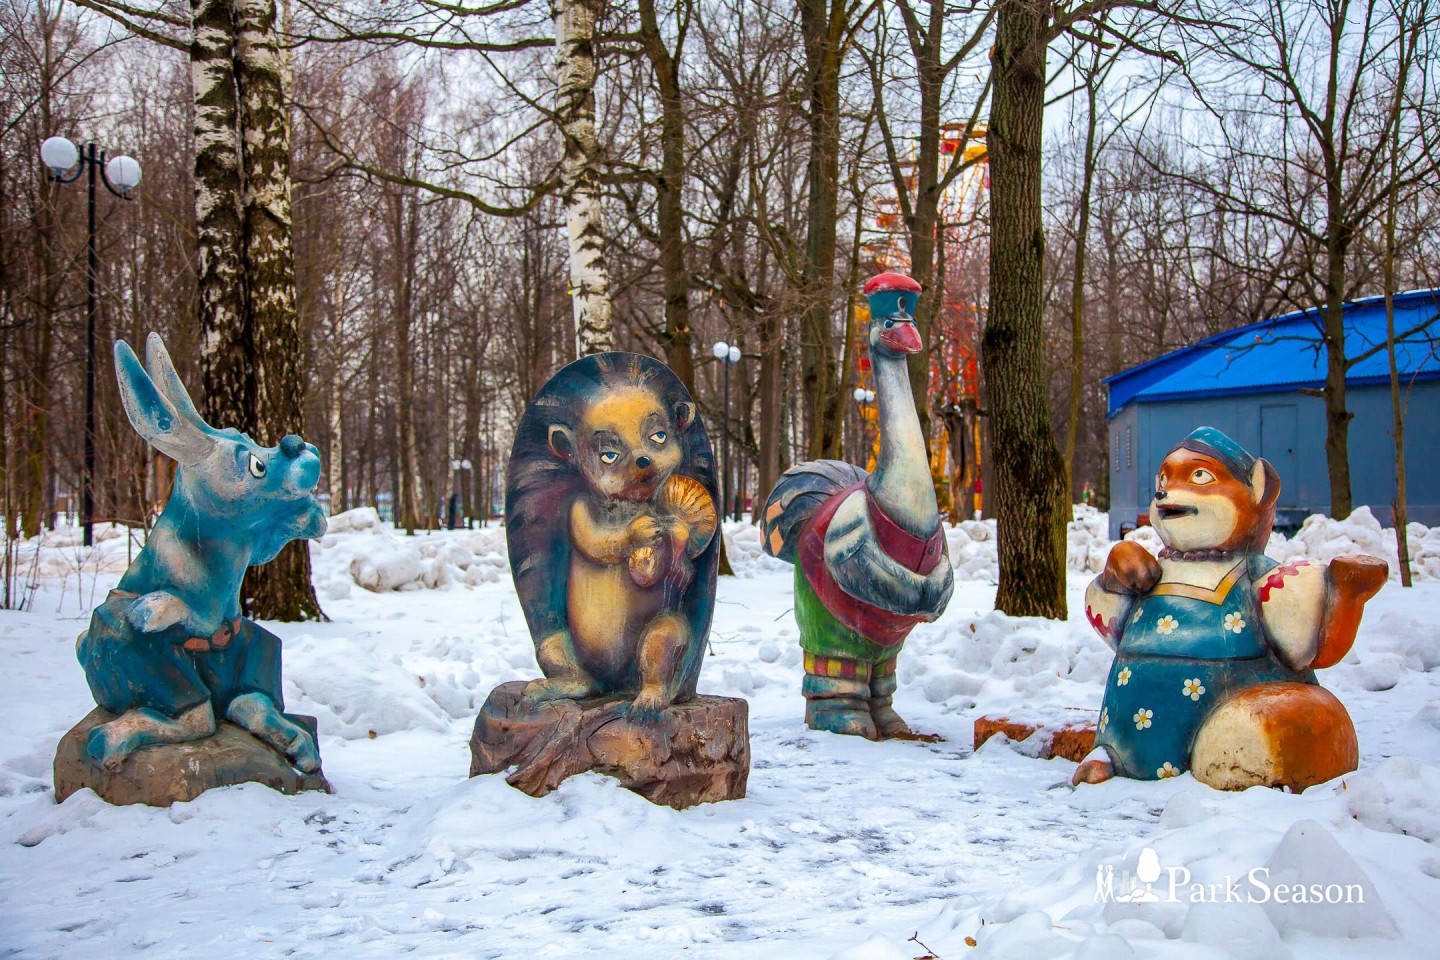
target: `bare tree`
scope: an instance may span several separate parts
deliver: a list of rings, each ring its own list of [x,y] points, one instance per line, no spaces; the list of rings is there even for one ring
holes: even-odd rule
[[[901,117],[893,117],[885,102],[886,72],[891,44],[886,28],[879,31],[875,51],[866,55],[887,170],[907,233],[911,275],[923,288],[914,315],[925,349],[909,358],[911,386],[926,443],[930,445],[930,384],[932,331],[942,306],[936,266],[940,250],[941,200],[965,170],[984,159],[983,155],[967,156],[965,149],[954,149],[947,162],[942,151],[942,123],[957,99],[956,78],[989,33],[995,11],[969,11],[973,15],[957,30],[960,11],[942,0],[903,0],[895,5],[909,60],[913,60],[913,78],[909,69],[898,72],[905,87],[915,86],[918,97],[911,138],[901,135]],[[970,92],[965,121],[948,136],[952,146],[968,144],[980,128],[989,84]],[[902,141],[914,139],[913,155]]]
[[[840,188],[841,80],[842,65],[862,19],[874,8],[863,0],[801,0],[800,15],[805,62],[810,142],[806,174],[807,194],[806,229],[801,266],[801,294],[804,299],[801,357],[808,418],[809,456],[813,459],[839,457],[842,438],[840,429],[844,400],[844,384],[833,344],[831,313],[837,297],[835,269],[836,262]]]
[[[1396,486],[1392,514],[1402,586],[1413,586],[1408,539],[1407,480],[1405,458],[1405,403],[1402,399],[1397,361],[1394,298],[1396,291],[1397,229],[1402,189],[1387,190],[1383,220],[1383,248],[1381,258],[1381,277],[1386,315],[1386,345],[1392,407]],[[1437,11],[1428,0],[1394,0],[1390,7],[1398,29],[1398,46],[1391,112],[1398,117],[1408,106],[1421,114],[1435,115],[1426,67],[1433,64],[1430,37],[1437,24]],[[1386,175],[1391,185],[1400,180],[1404,161],[1401,124],[1397,122],[1390,125]],[[1411,74],[1417,67],[1420,74],[1418,89],[1411,90]]]
[[[1214,9],[1215,19],[1226,18],[1236,29],[1219,32],[1209,49],[1235,67],[1221,108],[1229,115],[1248,114],[1270,121],[1266,135],[1254,140],[1237,137],[1228,123],[1220,126],[1220,147],[1227,162],[1259,168],[1258,191],[1245,195],[1210,184],[1226,213],[1274,220],[1300,238],[1306,255],[1295,264],[1296,307],[1318,307],[1318,337],[1325,349],[1326,455],[1329,475],[1331,515],[1346,518],[1353,508],[1348,439],[1351,414],[1347,403],[1346,376],[1356,358],[1346,353],[1343,303],[1354,296],[1358,283],[1350,260],[1356,242],[1396,191],[1403,191],[1436,174],[1435,160],[1421,146],[1424,130],[1379,77],[1394,76],[1404,51],[1403,32],[1381,0],[1261,0]],[[1385,158],[1397,151],[1400,157],[1390,171]],[[1394,150],[1376,149],[1376,145],[1394,142]]]
[[[1035,0],[999,0],[992,60],[992,107],[988,141],[991,157],[991,209],[990,310],[982,341],[996,489],[1000,580],[995,606],[1010,614],[1065,618],[1066,525],[1070,517],[1068,472],[1052,433],[1043,339],[1045,242],[1041,211],[1042,128],[1047,80],[1046,61],[1049,45],[1067,32],[1175,60],[1177,55],[1159,49],[1133,24],[1118,25],[1104,14],[1125,7],[1169,21],[1189,22],[1162,3],[1098,0],[1061,6]]]

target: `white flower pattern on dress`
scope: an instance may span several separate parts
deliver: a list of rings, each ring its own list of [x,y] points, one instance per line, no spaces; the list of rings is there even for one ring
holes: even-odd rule
[[[1143,730],[1152,727],[1153,711],[1141,707],[1134,715],[1132,719],[1135,723],[1137,730]]]
[[[1166,761],[1156,772],[1158,778],[1163,779],[1178,776],[1182,771],[1173,765],[1170,761]]]
[[[1178,621],[1171,615],[1166,614],[1158,621],[1156,629],[1162,635],[1168,635],[1173,632],[1179,625]]]
[[[1116,679],[1117,685],[1127,685],[1131,677],[1132,673],[1129,667],[1124,667],[1118,674]]]
[[[1099,726],[1100,731],[1105,731],[1108,725],[1108,707],[1102,708],[1102,713],[1100,717]]]
[[[1241,613],[1237,612],[1232,612],[1225,615],[1223,629],[1238,634],[1244,630],[1246,623]]]
[[[1182,689],[1182,696],[1188,697],[1194,701],[1198,701],[1202,695],[1206,692],[1206,688],[1202,683],[1199,677],[1192,679],[1186,679],[1183,684]]]

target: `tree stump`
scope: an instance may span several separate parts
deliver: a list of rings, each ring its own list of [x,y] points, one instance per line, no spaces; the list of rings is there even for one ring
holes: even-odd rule
[[[322,772],[303,773],[293,768],[282,754],[236,725],[221,721],[215,734],[199,740],[143,748],[130,755],[116,772],[108,773],[89,761],[85,751],[89,732],[98,725],[115,719],[115,715],[97,707],[60,740],[54,763],[54,782],[57,802],[61,802],[81,788],[88,787],[113,805],[141,803],[164,808],[178,801],[191,801],[210,788],[255,781],[290,796],[305,790],[331,791]],[[316,718],[286,713],[286,717],[315,735]]]
[[[656,722],[635,722],[624,715],[631,698],[614,696],[581,701],[532,699],[524,697],[525,681],[503,683],[492,691],[478,716],[471,740],[471,777],[516,767],[506,781],[531,796],[544,797],[570,776],[592,770],[617,778],[627,788],[655,803],[683,810],[698,803],[744,798],[750,763],[747,703],[741,699],[701,696],[668,708]]]

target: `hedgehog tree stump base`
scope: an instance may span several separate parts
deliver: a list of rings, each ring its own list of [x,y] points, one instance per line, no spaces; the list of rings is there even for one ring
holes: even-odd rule
[[[1096,729],[1092,722],[1077,720],[1058,721],[1051,719],[997,716],[984,716],[977,719],[974,726],[974,748],[978,750],[985,742],[997,733],[1002,733],[1012,741],[1024,741],[1037,734],[1044,739],[1036,744],[1036,751],[1033,755],[1041,759],[1063,758],[1079,763],[1094,749]]]
[[[542,701],[524,697],[525,681],[503,683],[491,692],[477,719],[471,741],[471,776],[498,772],[514,766],[506,781],[531,796],[544,797],[568,777],[591,770],[616,778],[627,788],[658,804],[682,809],[701,803],[744,798],[749,769],[748,704],[741,699],[701,696],[669,708],[654,722],[632,721],[626,715],[629,698]]]
[[[106,772],[90,761],[85,752],[90,730],[116,717],[98,706],[60,740],[54,762],[54,781],[57,803],[86,786],[113,805],[143,804],[165,808],[178,801],[191,801],[210,788],[256,781],[291,796],[305,790],[331,790],[322,772],[304,773],[294,769],[280,753],[234,724],[221,721],[215,734],[202,739],[139,749],[129,756],[115,773]],[[317,721],[312,717],[286,713],[287,718],[315,734]]]

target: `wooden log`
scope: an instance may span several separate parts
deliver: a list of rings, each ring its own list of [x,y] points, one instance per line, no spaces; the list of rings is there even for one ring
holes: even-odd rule
[[[322,772],[303,773],[293,768],[282,754],[236,725],[221,721],[215,734],[199,740],[141,748],[129,756],[115,773],[108,773],[90,761],[86,754],[87,735],[94,727],[117,718],[98,706],[60,740],[54,762],[54,782],[57,802],[61,802],[81,788],[88,787],[116,806],[141,803],[164,808],[178,801],[191,801],[210,788],[258,781],[282,793],[292,795],[305,790],[331,791]],[[315,718],[287,713],[287,718],[315,734]]]
[[[978,750],[982,744],[997,733],[1003,733],[1013,741],[1024,741],[1039,731],[1049,737],[1049,745],[1037,754],[1042,759],[1061,757],[1079,763],[1094,749],[1096,730],[1092,723],[1080,721],[1067,722],[1041,721],[984,716],[975,720],[974,735],[974,748]]]
[[[498,772],[514,766],[506,781],[531,796],[546,796],[568,777],[592,770],[617,778],[624,786],[656,803],[682,809],[701,803],[744,798],[749,769],[748,706],[744,700],[703,695],[670,707],[654,722],[633,721],[625,715],[631,698],[614,696],[581,701],[532,699],[524,696],[525,681],[504,683],[493,690],[477,718],[471,741],[471,776]]]

